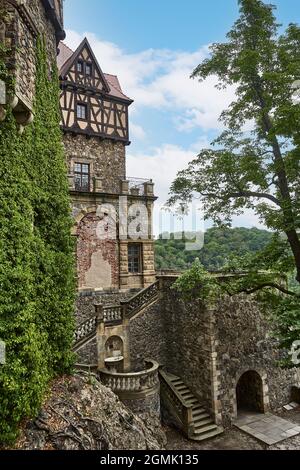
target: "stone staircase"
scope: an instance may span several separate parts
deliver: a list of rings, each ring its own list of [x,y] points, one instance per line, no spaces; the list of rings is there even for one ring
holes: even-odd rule
[[[167,408],[169,413],[173,414],[185,435],[191,440],[200,441],[220,435],[225,430],[220,426],[216,425],[211,417],[196,397],[187,386],[180,377],[174,375],[161,370],[160,372],[161,384],[161,393],[163,402]]]
[[[73,351],[76,352],[87,343],[95,338],[98,324],[103,321],[107,326],[111,326],[121,324],[125,320],[131,319],[140,314],[147,308],[159,300],[159,283],[157,280],[156,282],[141,290],[128,300],[122,301],[117,305],[107,305],[103,306],[99,305],[95,305],[97,314],[91,317],[79,325],[76,329],[74,336]]]

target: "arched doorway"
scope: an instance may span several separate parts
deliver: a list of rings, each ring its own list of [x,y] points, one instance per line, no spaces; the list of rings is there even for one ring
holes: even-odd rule
[[[238,413],[244,411],[254,411],[264,413],[263,385],[262,380],[260,376],[257,372],[252,370],[244,373],[240,378],[237,384],[236,389],[236,397],[237,409]]]

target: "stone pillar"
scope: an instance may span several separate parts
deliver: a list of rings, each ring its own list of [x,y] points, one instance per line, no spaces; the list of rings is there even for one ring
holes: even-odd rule
[[[94,192],[100,193],[103,192],[103,179],[98,177],[94,177]]]
[[[129,277],[128,268],[128,241],[124,240],[120,241],[120,288],[122,290],[127,289],[128,285],[128,275]]]
[[[122,195],[126,195],[129,194],[129,181],[125,180],[123,181],[121,181],[121,193]]]
[[[152,240],[147,240],[142,243],[143,268],[143,281],[144,287],[146,287],[152,284],[156,279],[155,267],[154,258],[154,244]]]
[[[144,183],[144,195],[147,196],[154,196],[154,184],[152,180],[148,181],[149,182]]]
[[[69,190],[71,191],[75,189],[75,183],[74,174],[68,174],[68,180]]]
[[[95,304],[94,307],[95,307],[96,317],[96,330],[97,352],[97,358],[98,370],[100,370],[104,368],[105,360],[105,344],[104,340],[105,334],[105,325],[104,320],[103,305],[101,304]]]
[[[207,332],[206,332],[208,355],[209,353],[210,373],[211,399],[211,412],[213,417],[216,424],[222,424],[222,413],[220,395],[221,389],[220,391],[221,385],[220,378],[221,374],[218,367],[218,357],[217,352],[218,340],[216,336],[216,321],[215,316],[216,314],[215,309],[213,304],[207,305],[205,314],[207,317]]]

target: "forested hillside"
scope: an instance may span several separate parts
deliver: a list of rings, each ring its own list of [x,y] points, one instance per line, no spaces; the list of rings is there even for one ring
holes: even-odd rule
[[[171,234],[171,238],[168,240],[157,239],[155,243],[156,263],[157,270],[172,269],[177,269],[179,270],[188,268],[196,258],[199,258],[203,265],[209,270],[218,270],[222,268],[230,255],[242,256],[248,253],[255,253],[265,247],[272,238],[272,233],[265,230],[261,230],[256,228],[218,228],[214,227],[209,229],[205,232],[204,246],[202,250],[194,251],[185,251],[185,239],[179,240],[174,239],[174,234]]]

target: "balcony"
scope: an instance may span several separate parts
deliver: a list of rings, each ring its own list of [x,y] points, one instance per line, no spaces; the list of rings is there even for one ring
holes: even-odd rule
[[[122,195],[135,196],[147,196],[153,198],[154,196],[154,184],[152,180],[143,179],[139,178],[128,178],[125,180],[120,180],[120,190],[118,194]],[[114,193],[115,191],[110,190],[107,188],[105,188],[105,179],[97,177],[89,178],[81,184],[73,173],[68,174],[69,190],[72,191],[87,193],[97,193],[101,194],[106,193]]]
[[[121,190],[122,194],[128,194],[134,196],[149,196],[153,197],[154,195],[154,184],[152,180],[153,179],[145,179],[133,177],[129,177],[124,181],[121,182]]]
[[[153,360],[145,360],[145,371],[123,373],[112,371],[105,369],[101,370],[100,373],[101,382],[119,396],[122,401],[143,399],[156,393],[159,391],[159,379],[158,374],[159,364]]]

